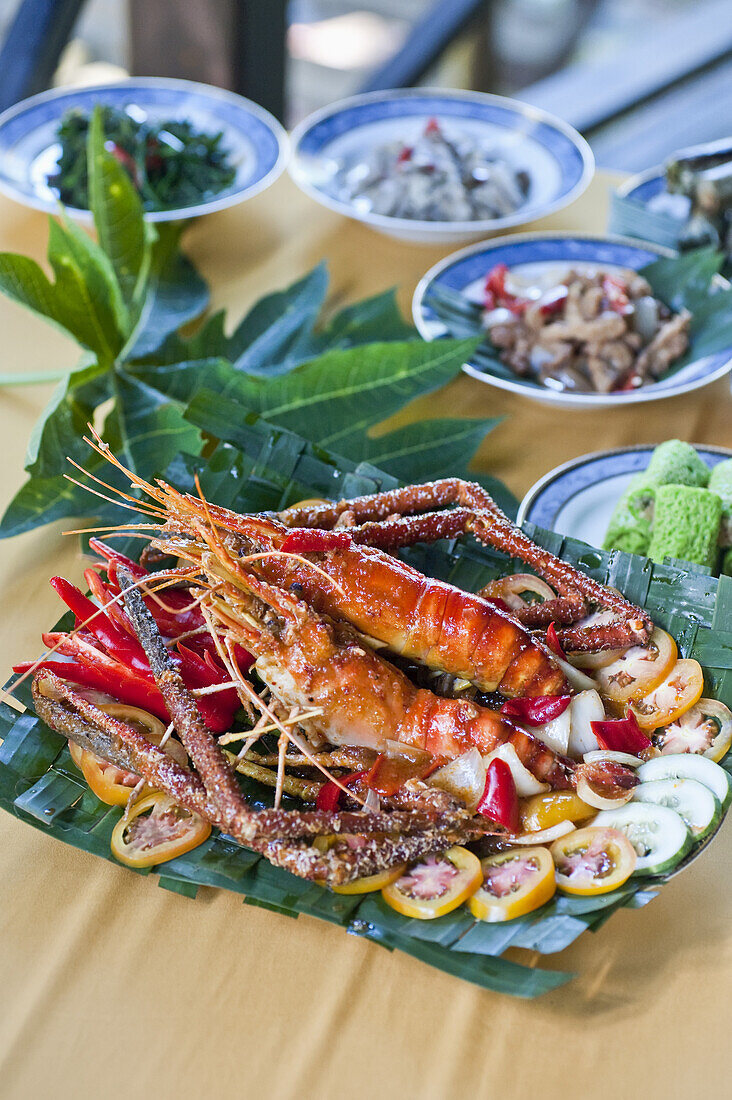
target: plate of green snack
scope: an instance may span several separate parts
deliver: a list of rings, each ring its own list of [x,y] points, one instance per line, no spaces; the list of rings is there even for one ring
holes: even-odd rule
[[[667,559],[683,560],[711,573],[732,573],[732,450],[709,445],[694,445],[678,440],[669,440],[656,446],[650,444],[593,453],[559,466],[540,479],[524,497],[519,512],[519,524],[527,520],[564,535],[572,536],[607,550],[615,549],[646,556],[660,563]]]

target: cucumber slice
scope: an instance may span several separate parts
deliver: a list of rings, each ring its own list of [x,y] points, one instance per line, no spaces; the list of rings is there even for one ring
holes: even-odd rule
[[[664,779],[692,779],[701,783],[711,791],[725,810],[732,798],[732,787],[727,772],[717,764],[703,756],[689,753],[680,753],[656,757],[643,764],[636,773],[641,783]]]
[[[709,788],[693,779],[660,779],[643,783],[634,790],[634,800],[667,807],[678,813],[689,829],[696,842],[701,841],[715,828],[722,815],[721,804]]]
[[[624,833],[637,852],[638,858],[634,875],[645,874],[661,874],[671,869],[686,855],[693,843],[689,830],[679,814],[665,806],[633,801],[617,809],[600,812],[591,825],[614,828]]]

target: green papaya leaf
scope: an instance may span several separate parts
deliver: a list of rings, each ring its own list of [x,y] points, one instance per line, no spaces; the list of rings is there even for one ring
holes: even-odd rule
[[[342,454],[357,461],[368,461],[408,483],[424,479],[427,470],[430,478],[446,476],[466,467],[487,434],[500,422],[502,418],[471,419],[451,418],[418,421],[376,437],[357,435],[342,439],[340,447]]]
[[[285,374],[266,380],[238,373],[220,395],[201,391],[193,399],[185,414],[190,421],[220,438],[226,438],[224,420],[232,413],[227,403],[237,401],[247,412],[254,412],[313,441],[337,450],[352,435],[363,431],[386,418],[413,398],[437,389],[455,375],[476,346],[476,341],[445,341],[428,344],[419,341],[376,344],[330,352]],[[210,426],[213,418],[220,430]]]
[[[123,301],[130,308],[141,300],[144,290],[144,275],[148,265],[153,233],[146,230],[141,201],[129,175],[115,157],[105,149],[101,106],[97,105],[92,115],[87,146],[87,159],[90,205],[100,245],[113,269]]]
[[[205,281],[179,246],[183,226],[178,223],[166,223],[158,227],[151,253],[149,278],[133,331],[120,357],[125,360],[135,360],[155,355],[171,334],[176,332],[184,325],[200,316],[209,304],[209,290]]]

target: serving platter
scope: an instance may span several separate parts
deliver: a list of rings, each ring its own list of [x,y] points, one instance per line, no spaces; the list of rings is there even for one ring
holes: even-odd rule
[[[362,222],[387,235],[415,243],[450,243],[484,237],[547,215],[568,205],[588,187],[594,171],[594,159],[586,141],[568,124],[528,104],[498,96],[466,91],[435,89],[411,89],[363,94],[332,104],[306,118],[292,132],[292,157],[288,170],[299,187],[321,205]],[[370,152],[374,147],[394,140],[413,141],[431,118],[448,122],[458,130],[487,144],[514,167],[529,173],[530,187],[527,199],[515,212],[505,217],[470,221],[423,221],[375,214],[339,197],[334,187],[334,177],[342,156]]]
[[[618,501],[635,475],[648,467],[655,444],[612,449],[587,454],[558,466],[543,476],[528,490],[521,503],[518,515],[518,523],[530,522],[548,530],[579,539],[593,546],[602,545],[610,518]],[[708,445],[696,445],[697,452],[710,469],[720,462],[732,456],[732,450]]]
[[[640,271],[662,258],[672,259],[674,254],[668,250],[648,243],[617,237],[546,232],[538,234],[519,234],[467,246],[434,265],[420,280],[413,295],[412,310],[415,323],[424,340],[432,340],[447,336],[464,336],[481,331],[476,316],[467,318],[461,314],[460,300],[464,300],[474,308],[481,306],[485,276],[498,264],[504,264],[518,276],[550,284],[561,279],[570,269],[589,274],[600,270],[617,274],[629,269]],[[465,373],[482,383],[530,398],[540,403],[568,409],[612,409],[685,394],[710,384],[732,370],[732,346],[698,357],[694,353],[695,342],[693,335],[690,351],[658,381],[638,389],[609,393],[571,393],[549,389],[529,378],[519,377],[499,360],[497,351],[486,342],[463,367]]]
[[[187,120],[203,132],[223,132],[222,142],[237,173],[231,186],[196,205],[146,212],[145,219],[154,223],[195,217],[239,204],[267,188],[284,170],[289,152],[288,136],[274,117],[258,105],[233,93],[205,84],[169,78],[137,78],[89,87],[52,89],[17,103],[0,115],[0,191],[21,204],[54,214],[59,208],[58,198],[46,179],[54,171],[60,150],[56,132],[63,114],[74,107],[89,113],[98,103],[122,109],[130,105],[152,121]],[[68,214],[80,222],[92,222],[90,211],[66,207]]]
[[[153,869],[163,887],[192,897],[202,884],[240,893],[247,903],[293,916],[303,913],[321,918],[388,948],[400,950],[481,987],[531,998],[565,983],[572,975],[501,957],[510,946],[548,955],[560,951],[586,930],[598,928],[617,908],[645,906],[673,873],[633,878],[613,892],[593,897],[555,896],[548,904],[526,916],[496,924],[481,922],[462,909],[428,922],[407,918],[389,908],[379,895],[338,895],[272,865],[217,831],[195,850]],[[169,472],[181,490],[195,490],[197,473],[201,489],[237,511],[266,507],[276,510],[299,498],[361,494],[394,487],[395,480],[372,466],[350,462],[261,421],[247,423],[237,416],[224,434],[237,444],[223,439],[206,461],[192,457],[177,459]],[[732,698],[732,583],[620,553],[608,554],[526,522],[523,528],[536,542],[604,583],[615,585],[677,639],[680,655],[695,658],[705,666],[707,694],[729,703]],[[26,683],[17,697],[30,708],[22,716],[5,704],[0,707],[0,805],[22,821],[73,845],[110,860],[109,839],[124,810],[102,804],[86,787],[72,763],[65,739],[52,731],[34,715]],[[510,559],[498,551],[465,542],[416,547],[407,556],[421,571],[472,590],[512,569]],[[272,792],[247,779],[244,793],[253,805],[265,805]],[[709,845],[697,844],[684,866]],[[210,423],[189,412],[203,429]],[[57,627],[69,628],[68,615]],[[722,765],[730,770],[730,754]]]

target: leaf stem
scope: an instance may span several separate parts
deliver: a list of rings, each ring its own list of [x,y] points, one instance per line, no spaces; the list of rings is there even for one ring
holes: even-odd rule
[[[49,371],[30,372],[22,372],[0,373],[0,386],[14,386],[38,384],[59,381],[68,375],[72,371],[68,370],[47,370]]]

